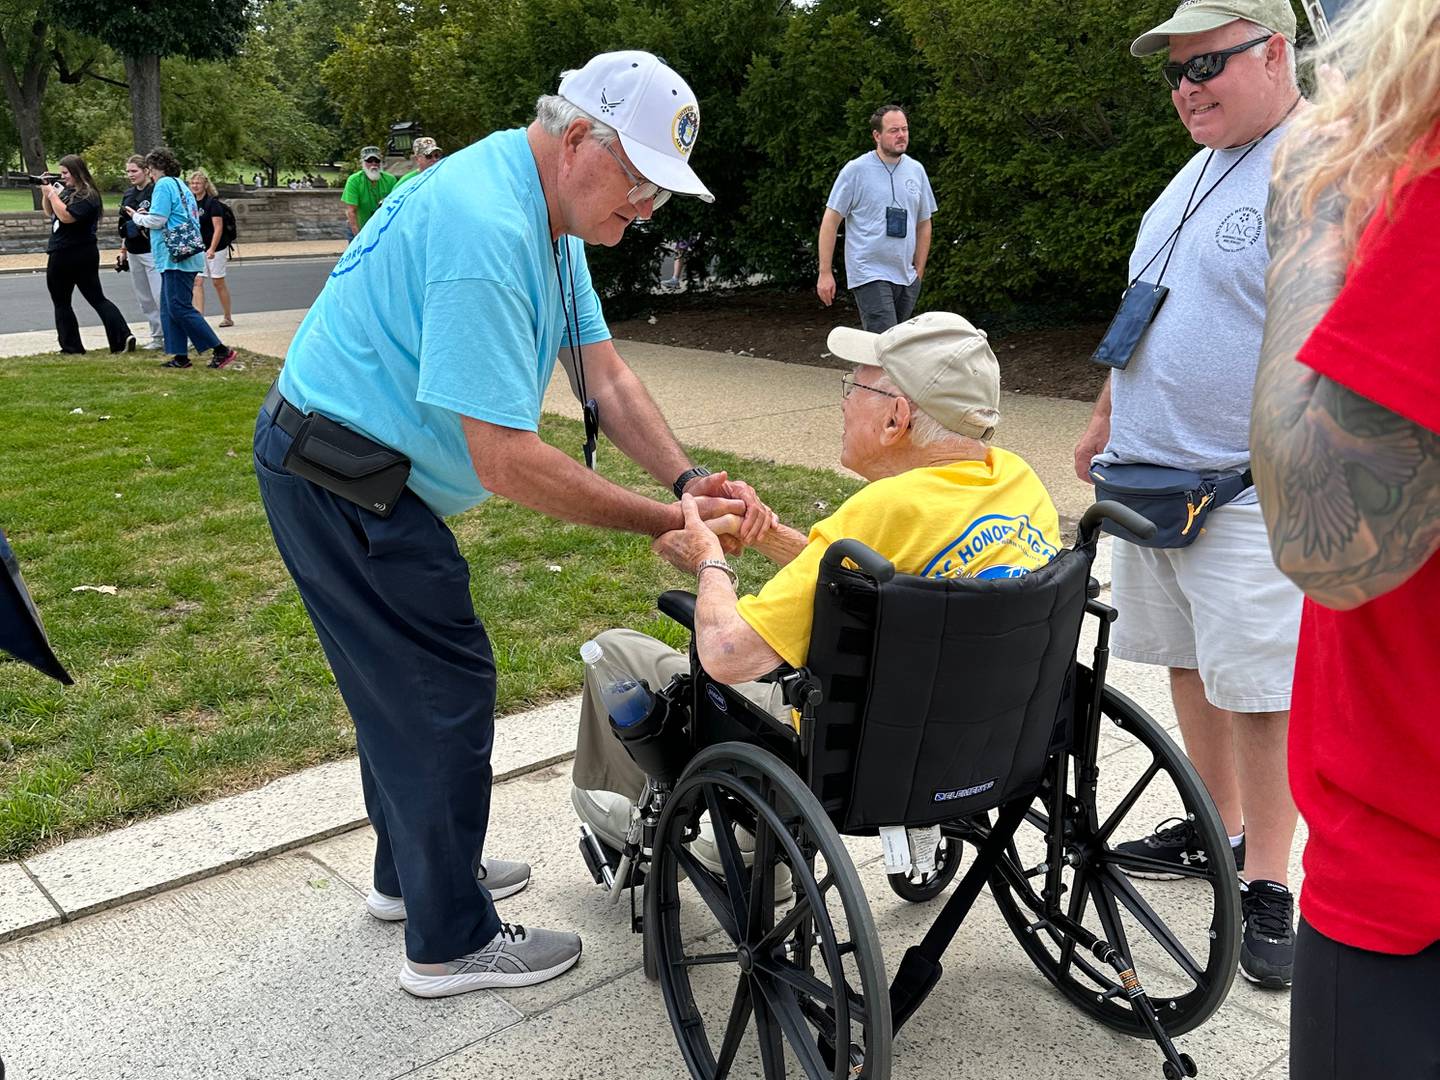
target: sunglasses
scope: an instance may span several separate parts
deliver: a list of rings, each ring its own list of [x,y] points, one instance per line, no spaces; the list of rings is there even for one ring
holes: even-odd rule
[[[1269,41],[1273,35],[1268,34],[1227,49],[1199,54],[1183,62],[1164,64],[1161,69],[1162,76],[1171,90],[1179,90],[1182,77],[1187,78],[1194,84],[1203,83],[1222,74],[1229,57]]]
[[[653,200],[651,210],[652,214],[668,201],[672,192],[644,179],[632,171],[608,143],[601,143],[624,172],[633,186],[627,194],[628,201],[634,206]]]
[[[362,159],[362,164],[381,164],[381,159],[377,158],[372,157],[368,158]]]
[[[904,396],[875,387],[859,383],[853,374],[842,375],[842,400],[847,399],[856,388],[863,389],[892,398],[899,398]]]

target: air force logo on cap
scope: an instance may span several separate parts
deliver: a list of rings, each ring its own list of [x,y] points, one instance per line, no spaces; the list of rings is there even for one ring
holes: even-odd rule
[[[583,68],[564,74],[557,94],[617,130],[627,156],[645,179],[666,190],[712,202],[714,198],[687,162],[699,136],[700,116],[697,97],[686,81],[655,55],[636,50],[605,53],[592,58]]]

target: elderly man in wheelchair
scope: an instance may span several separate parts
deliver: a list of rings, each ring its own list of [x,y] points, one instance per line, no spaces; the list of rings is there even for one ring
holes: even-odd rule
[[[624,725],[606,711],[602,681],[587,675],[572,792],[588,869],[616,900],[627,890],[649,977],[658,978],[683,1057],[692,1076],[888,1077],[892,1037],[939,980],[942,954],[986,883],[1024,951],[1065,998],[1109,1027],[1157,1041],[1167,1079],[1197,1072],[1171,1040],[1205,1021],[1226,997],[1236,967],[1239,891],[1233,867],[1197,867],[1190,881],[1147,895],[1131,877],[1147,860],[1113,848],[1109,839],[1129,814],[1171,808],[1217,844],[1223,827],[1194,771],[1154,720],[1103,681],[1112,608],[1098,602],[1089,573],[1102,519],[1143,534],[1150,524],[1116,504],[1096,504],[1081,522],[1076,547],[1062,552],[1056,512],[1040,481],[1022,459],[990,445],[1000,406],[998,366],[983,333],[955,314],[928,313],[878,335],[842,328],[831,333],[830,351],[858,365],[845,379],[843,462],[870,482],[806,536],[778,525],[753,545],[782,568],[758,594],[738,598],[717,532],[738,531],[738,522],[703,522],[688,504],[685,528],[657,539],[656,552],[697,578],[697,593],[665,593],[659,607],[693,632],[688,657],[634,631],[608,631],[597,640],[608,661],[655,692],[649,714]],[[965,842],[978,854],[920,945],[908,949],[889,987],[873,918],[843,835],[879,836],[891,889],[914,903],[938,898],[957,876]],[[1117,726],[1135,774],[1111,777],[1100,761],[1101,720]],[[1098,621],[1092,664],[1075,661],[1085,612]]]

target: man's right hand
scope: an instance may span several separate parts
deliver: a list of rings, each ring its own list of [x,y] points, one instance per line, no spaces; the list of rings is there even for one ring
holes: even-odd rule
[[[836,291],[836,283],[833,273],[829,271],[821,271],[818,277],[816,290],[819,298],[825,306],[830,306],[834,299]]]
[[[1076,475],[1082,482],[1093,485],[1090,469],[1093,458],[1104,450],[1109,440],[1108,423],[1102,427],[1092,422],[1088,427],[1074,450],[1074,467]]]

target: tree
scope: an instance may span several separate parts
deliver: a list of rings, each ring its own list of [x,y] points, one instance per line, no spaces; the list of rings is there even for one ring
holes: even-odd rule
[[[23,166],[32,174],[44,173],[47,163],[41,126],[41,109],[50,72],[50,55],[47,46],[49,28],[38,5],[7,1],[0,4],[0,78],[13,115]],[[35,209],[40,209],[39,193],[37,189],[33,195]]]
[[[55,22],[96,38],[113,48],[123,57],[130,96],[134,145],[148,149],[162,143],[160,57],[177,56],[197,60],[216,60],[236,55],[248,28],[249,0],[149,0],[139,5],[120,0],[53,0]]]

